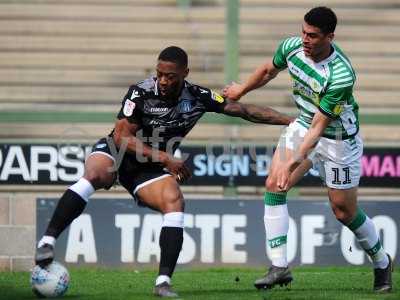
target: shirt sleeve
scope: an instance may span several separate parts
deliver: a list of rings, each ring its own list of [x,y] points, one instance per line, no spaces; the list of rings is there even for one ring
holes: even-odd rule
[[[279,69],[283,69],[287,67],[286,57],[285,56],[283,51],[283,47],[284,41],[282,41],[279,45],[275,52],[273,59],[273,63],[275,67]]]
[[[206,97],[203,98],[203,102],[205,106],[207,112],[211,112],[222,113],[226,104],[226,100],[221,95],[216,92],[209,90],[209,92]]]
[[[281,69],[285,69],[287,66],[287,57],[291,51],[299,47],[302,43],[301,38],[299,37],[291,37],[282,41],[279,45],[275,52],[273,59],[273,63],[276,68]]]
[[[118,119],[126,118],[130,123],[134,123],[141,124],[142,117],[141,106],[143,102],[143,94],[142,90],[135,86],[131,86],[128,91],[123,100],[121,108],[117,116]]]
[[[349,86],[340,88],[328,90],[326,94],[321,98],[319,105],[319,110],[324,114],[333,119],[338,118],[343,110],[344,106],[347,101],[352,95],[352,86]]]

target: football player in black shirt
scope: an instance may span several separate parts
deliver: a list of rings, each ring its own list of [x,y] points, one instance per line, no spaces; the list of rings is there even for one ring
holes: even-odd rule
[[[147,206],[163,214],[163,220],[159,242],[161,253],[158,278],[156,278],[154,294],[163,297],[176,297],[177,295],[171,288],[171,279],[183,242],[183,223],[184,200],[179,184],[190,178],[191,173],[182,160],[172,156],[182,140],[205,112],[214,112],[242,118],[257,123],[288,125],[292,118],[271,109],[227,100],[211,90],[191,83],[185,80],[189,72],[187,53],[179,47],[172,46],[165,49],[159,54],[156,70],[157,75],[130,87],[124,99],[113,130],[109,136],[98,141],[86,161],[84,177],[68,188],[59,201],[43,237],[39,242],[34,262],[44,267],[53,260],[55,241],[64,229],[84,210],[89,198],[96,190],[111,187],[116,179],[133,197],[139,205]]]

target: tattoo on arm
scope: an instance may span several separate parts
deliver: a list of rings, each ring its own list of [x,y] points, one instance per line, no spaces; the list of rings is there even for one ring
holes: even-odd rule
[[[256,123],[260,123],[276,125],[287,125],[295,119],[287,115],[283,114],[268,107],[263,107],[251,104],[245,104],[238,102],[228,102],[224,108],[224,114],[236,117],[240,117],[251,122]]]

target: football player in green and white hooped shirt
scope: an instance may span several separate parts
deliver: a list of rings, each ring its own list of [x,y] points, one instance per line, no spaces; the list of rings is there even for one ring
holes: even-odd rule
[[[236,101],[250,91],[265,85],[281,71],[287,69],[293,82],[293,98],[300,112],[296,120],[289,126],[281,137],[273,158],[266,184],[264,221],[265,225],[269,255],[272,261],[272,266],[266,275],[255,282],[256,288],[270,288],[277,284],[287,284],[293,280],[288,266],[286,246],[289,223],[286,196],[287,191],[300,180],[313,165],[317,167],[328,189],[328,194],[331,206],[336,218],[354,233],[361,246],[370,257],[374,266],[374,292],[389,292],[392,288],[391,276],[392,266],[391,258],[383,249],[373,223],[357,204],[357,189],[361,173],[361,160],[363,144],[359,135],[358,106],[353,96],[353,89],[356,78],[354,71],[348,58],[333,41],[337,19],[335,13],[327,7],[317,7],[310,10],[304,17],[301,37],[293,37],[283,40],[276,51],[273,59],[259,66],[243,85],[234,83],[224,88],[224,96]]]

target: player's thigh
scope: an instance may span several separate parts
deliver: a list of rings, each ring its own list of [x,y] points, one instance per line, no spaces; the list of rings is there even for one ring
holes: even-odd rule
[[[161,179],[144,186],[137,191],[136,194],[139,198],[141,202],[154,209],[163,213],[182,211],[184,210],[184,205],[183,196],[181,191],[179,185],[173,176],[167,176]]]
[[[312,161],[308,159],[306,159],[301,162],[301,163],[291,174],[289,180],[289,189],[299,182],[304,176],[311,168],[313,165]]]
[[[293,157],[293,152],[291,149],[280,147],[278,147],[275,151],[273,155],[270,167],[268,174],[268,178],[270,178],[270,180],[275,179],[275,175],[276,176],[278,171]]]
[[[296,121],[287,126],[284,131],[280,137],[278,145],[276,150],[274,153],[269,172],[269,175],[266,181],[266,187],[268,191],[277,192],[282,191],[277,185],[277,175],[278,171],[282,169],[298,150],[298,149],[302,142],[303,138],[307,131],[308,130]],[[289,180],[289,188],[296,184],[302,177],[311,167],[311,163],[309,160],[305,160],[293,171]]]
[[[278,192],[282,190],[277,186],[277,173],[280,169],[284,167],[288,160],[292,159],[293,155],[294,155],[294,151],[290,149],[280,147],[276,149],[274,153],[269,172],[266,182],[266,186],[267,190],[273,192]],[[312,166],[312,162],[309,159],[305,159],[291,174],[289,180],[289,188],[293,187],[304,175]]]
[[[115,179],[116,174],[114,170],[114,160],[107,155],[99,153],[95,153],[90,155],[87,159],[85,163],[85,171],[83,177],[89,181],[93,185],[95,189],[107,188],[111,186]]]

